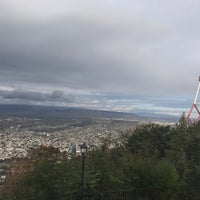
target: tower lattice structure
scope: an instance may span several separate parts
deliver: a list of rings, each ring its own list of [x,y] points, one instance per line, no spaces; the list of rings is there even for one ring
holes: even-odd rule
[[[200,119],[200,108],[199,110],[197,101],[200,88],[200,75],[199,77],[199,81],[198,86],[194,100],[194,101],[189,112],[187,116],[187,121],[189,121],[192,119],[190,118],[192,113],[193,113],[194,109],[196,111],[197,115],[194,119],[194,122],[198,122]]]

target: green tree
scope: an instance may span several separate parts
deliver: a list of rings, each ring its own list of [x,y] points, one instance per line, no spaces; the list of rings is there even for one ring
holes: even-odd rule
[[[153,199],[158,198],[158,191],[160,194],[160,198],[163,199],[176,199],[178,194],[179,175],[178,174],[175,168],[171,165],[169,161],[165,160],[160,160],[162,161],[151,159],[132,159],[127,169],[126,170],[126,179],[130,185],[137,190],[141,191],[141,196],[144,198]]]
[[[100,192],[107,191],[112,191],[120,189],[122,189],[123,185],[123,174],[121,165],[122,165],[121,161],[120,160],[122,156],[123,155],[119,153],[114,150],[110,150],[107,146],[108,145],[103,145],[101,148],[93,152],[88,153],[86,163],[86,184],[91,190],[95,190]]]
[[[154,158],[158,158],[160,159],[165,157],[165,153],[168,148],[170,137],[169,139],[170,126],[164,126],[152,123],[149,123],[137,128],[138,129],[133,130],[132,134],[128,139],[127,147],[133,154],[137,154],[145,158],[154,157]]]
[[[29,158],[20,161],[16,163],[12,168],[13,174],[7,181],[4,187],[3,192],[8,194],[12,198],[19,200],[35,199],[39,199],[43,200],[48,199],[48,200],[55,199],[58,194],[58,183],[62,181],[63,176],[58,176],[57,172],[59,172],[62,165],[60,164],[65,161],[65,157],[58,149],[51,147],[46,147],[42,146],[37,149],[33,149],[30,151]]]

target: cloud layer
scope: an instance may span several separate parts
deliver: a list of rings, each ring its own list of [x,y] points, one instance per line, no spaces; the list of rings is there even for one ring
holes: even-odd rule
[[[52,102],[71,104],[83,106],[89,106],[96,101],[96,108],[110,108],[109,102],[115,97],[117,102],[109,109],[123,109],[125,104],[128,110],[135,111],[128,102],[129,98],[140,101],[143,106],[143,99],[162,98],[169,98],[167,102],[160,99],[162,107],[168,106],[173,99],[191,100],[194,94],[199,74],[200,32],[199,24],[200,14],[198,9],[200,5],[199,1],[176,0],[172,2],[155,0],[151,1],[144,0],[138,1],[106,0],[88,0],[84,1],[78,0],[62,0],[58,2],[51,0],[28,0],[1,0],[0,5],[0,82],[0,92],[1,102],[8,101],[16,102],[20,99],[27,102],[37,103]],[[159,105],[158,101],[154,101],[155,107]],[[122,102],[125,97],[127,102]],[[123,105],[118,105],[120,101]],[[181,107],[185,107],[185,103]]]

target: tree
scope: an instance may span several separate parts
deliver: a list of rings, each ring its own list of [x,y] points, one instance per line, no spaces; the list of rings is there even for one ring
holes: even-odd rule
[[[142,126],[134,130],[128,140],[127,147],[133,154],[137,154],[145,158],[154,157],[154,158],[158,158],[160,159],[165,157],[165,153],[168,148],[169,142],[169,140],[170,126],[164,126],[156,124],[150,123]]]
[[[129,187],[133,188],[137,191],[138,191],[141,198],[156,199],[158,199],[158,195],[160,194],[161,199],[176,199],[176,197],[178,193],[179,176],[176,170],[171,164],[168,160],[156,160],[148,158],[145,159],[141,158],[132,158],[133,159],[129,159],[129,163],[126,168],[125,173],[125,178]]]
[[[86,184],[91,190],[100,191],[98,192],[108,191],[112,191],[120,189],[124,188],[123,187],[123,174],[121,169],[122,163],[120,160],[122,156],[118,153],[117,157],[114,148],[113,150],[109,149],[107,145],[104,144],[101,148],[95,151],[91,152],[89,152],[86,159]]]
[[[59,176],[57,176],[57,172],[59,171],[60,165],[58,162],[59,160],[64,161],[64,155],[57,149],[51,146],[47,147],[42,146],[37,149],[32,149],[29,153],[29,158],[20,161],[16,163],[12,168],[13,173],[11,177],[7,181],[4,187],[3,192],[8,194],[9,196],[18,200],[37,199],[46,199],[50,200],[56,199],[57,193],[57,182],[61,181]]]

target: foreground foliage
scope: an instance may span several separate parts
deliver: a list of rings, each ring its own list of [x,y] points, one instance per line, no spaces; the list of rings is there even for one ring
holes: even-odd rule
[[[109,149],[107,142],[99,149],[87,153],[85,171],[85,193],[91,194],[104,193],[111,191],[115,192],[124,191],[142,191],[140,199],[156,199],[154,191],[159,191],[159,198],[164,200],[173,199],[179,199],[194,200],[199,198],[200,194],[199,188],[200,184],[200,124],[196,124],[192,126],[187,126],[183,117],[179,124],[173,127],[154,124],[150,123],[142,126],[134,130],[127,130],[125,135],[129,135],[124,141],[122,145],[113,149]],[[13,173],[7,180],[1,192],[2,198],[8,199],[25,200],[32,199],[51,200],[61,199],[61,197],[67,197],[68,193],[72,194],[76,194],[80,192],[81,175],[81,157],[78,156],[68,159],[66,153],[62,153],[57,149],[51,147],[40,147],[39,149],[31,151],[28,158],[16,163],[13,167]]]

